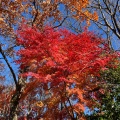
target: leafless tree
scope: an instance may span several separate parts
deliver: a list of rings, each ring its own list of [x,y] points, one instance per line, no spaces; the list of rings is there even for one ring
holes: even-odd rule
[[[120,40],[120,0],[91,0],[91,3],[89,7],[87,8],[91,11],[97,11],[99,18],[99,20],[97,21],[93,21],[97,26],[100,30],[101,30],[106,34],[107,40],[111,49],[113,49],[112,44],[113,40],[116,38]]]

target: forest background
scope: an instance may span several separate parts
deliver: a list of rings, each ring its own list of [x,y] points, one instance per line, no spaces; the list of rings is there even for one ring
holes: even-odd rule
[[[119,111],[120,113],[120,74],[119,57],[120,23],[120,0],[47,0],[0,0],[0,120],[37,120],[41,119],[46,120],[80,120],[84,119],[93,120],[119,120],[120,118]]]

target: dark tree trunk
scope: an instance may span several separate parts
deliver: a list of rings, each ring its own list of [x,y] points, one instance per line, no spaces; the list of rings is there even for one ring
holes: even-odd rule
[[[20,77],[17,87],[16,85],[16,90],[14,94],[11,99],[10,107],[10,111],[9,120],[17,120],[17,108],[19,104],[20,98],[21,100],[21,95],[23,91],[25,84],[25,79],[21,78]]]

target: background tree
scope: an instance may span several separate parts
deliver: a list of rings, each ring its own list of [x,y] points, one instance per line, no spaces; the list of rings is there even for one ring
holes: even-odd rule
[[[111,50],[115,51],[115,50],[119,51],[119,47],[120,33],[120,25],[119,27],[120,21],[119,17],[120,15],[120,9],[119,11],[120,5],[120,0],[113,1],[111,0],[98,0],[94,1],[91,1],[91,3],[88,9],[91,10],[96,10],[98,14],[99,18],[99,20],[95,22],[94,20],[93,22],[99,29],[97,30],[103,31],[102,33],[103,37],[106,37],[110,48],[111,48]],[[115,113],[117,116],[117,112],[119,112],[119,103],[116,99],[115,101],[116,97],[118,100],[119,98],[118,94],[120,94],[119,87],[119,79],[118,70],[120,68],[115,69],[109,70],[111,71],[106,71],[106,72],[102,74],[105,81],[108,81],[104,83],[106,84],[104,87],[104,84],[100,86],[105,90],[105,95],[102,95],[101,97],[103,100],[101,104],[102,104],[102,108],[96,112],[95,111],[96,116],[90,118],[93,119],[113,119],[119,119],[119,114],[116,118]],[[112,106],[116,106],[115,108]],[[109,73],[111,74],[108,74]]]
[[[95,24],[98,28],[98,30],[103,31],[103,36],[105,36],[106,34],[107,42],[108,42],[111,49],[114,50],[113,44],[115,44],[115,41],[119,42],[120,38],[120,17],[119,19],[120,13],[120,0],[114,0],[116,1],[110,0],[91,0],[91,3],[89,7],[90,12],[91,10],[95,10],[98,13],[99,19],[98,21],[94,21]],[[116,47],[119,48],[119,46]]]
[[[101,72],[101,76],[100,78],[102,79],[99,79],[105,82],[101,85],[101,90],[98,92],[100,93],[102,97],[101,96],[100,106],[98,103],[97,106],[98,109],[96,110],[90,115],[88,119],[91,120],[107,120],[120,119],[120,114],[119,116],[120,108],[120,95],[119,97],[120,91],[120,78],[119,74],[120,72],[120,68],[119,66],[116,68],[114,68]]]

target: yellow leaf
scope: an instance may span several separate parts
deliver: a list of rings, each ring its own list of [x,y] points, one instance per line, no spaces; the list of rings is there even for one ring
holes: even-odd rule
[[[2,18],[0,18],[0,22],[3,22],[5,20]]]
[[[97,12],[94,12],[93,16],[93,20],[98,21],[98,16]]]
[[[41,107],[45,106],[44,105],[42,101],[39,102],[38,103],[37,101],[36,106]]]

